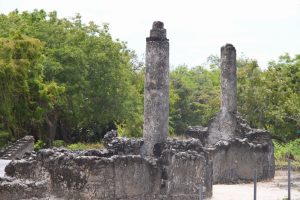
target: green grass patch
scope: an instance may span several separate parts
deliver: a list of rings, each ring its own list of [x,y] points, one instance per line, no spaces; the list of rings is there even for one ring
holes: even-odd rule
[[[63,140],[54,140],[52,145],[54,146],[52,147],[60,148],[65,146],[65,144]]]
[[[36,141],[34,145],[34,149],[35,151],[39,151],[41,149],[46,147],[46,145],[44,141],[43,140],[39,140],[37,141]]]
[[[5,147],[8,143],[9,142],[11,137],[9,132],[8,132],[1,130],[0,131],[0,149]]]
[[[74,150],[83,150],[98,149],[102,149],[104,148],[103,144],[99,142],[97,143],[83,143],[79,142],[79,143],[70,144],[66,146],[67,149]]]
[[[86,143],[78,142],[80,143],[67,144],[62,140],[54,140],[52,144],[53,144],[53,147],[60,148],[66,148],[70,150],[82,150],[99,149],[103,149],[104,147],[102,143],[101,142],[93,143]],[[34,145],[34,150],[37,151],[44,148],[48,148],[47,147],[44,141],[40,140],[38,140]]]
[[[300,168],[300,139],[297,139],[287,143],[284,144],[273,141],[274,142],[275,152],[274,151],[275,161],[276,167],[286,167],[288,162],[288,159],[291,158],[292,162],[292,167],[299,168]]]

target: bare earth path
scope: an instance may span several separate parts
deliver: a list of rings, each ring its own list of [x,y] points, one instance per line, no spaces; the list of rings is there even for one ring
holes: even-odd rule
[[[274,180],[263,182],[257,182],[257,200],[282,200],[287,197],[288,193],[287,192],[287,171],[276,171]],[[248,184],[230,185],[213,185],[213,196],[210,200],[253,200],[253,183]],[[291,184],[292,182],[291,199],[294,200],[300,200],[300,172],[292,171],[291,175],[292,179]]]

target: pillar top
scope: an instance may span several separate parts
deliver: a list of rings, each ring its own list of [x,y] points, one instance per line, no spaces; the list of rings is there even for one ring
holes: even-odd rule
[[[152,29],[163,29],[164,27],[164,23],[160,21],[154,21],[153,24]]]
[[[234,50],[235,51],[236,50],[234,46],[232,44],[228,43],[226,44],[225,45],[221,47],[221,51],[225,50],[223,49]]]
[[[146,38],[146,41],[163,41],[168,40],[166,36],[166,29],[164,27],[164,23],[160,21],[154,21],[152,27],[152,29],[150,31],[150,37]]]

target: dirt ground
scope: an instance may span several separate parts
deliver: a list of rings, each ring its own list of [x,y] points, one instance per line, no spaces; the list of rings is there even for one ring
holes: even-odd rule
[[[12,160],[4,160],[0,159],[0,177],[3,177],[5,173],[4,168],[5,170],[5,166]]]
[[[275,177],[273,180],[262,182],[257,182],[257,200],[282,200],[288,197],[287,182],[287,171],[280,170],[275,172]],[[213,196],[210,200],[254,200],[253,183],[248,184],[230,185],[213,185]],[[300,200],[300,171],[292,171],[291,174],[291,184],[292,182],[291,199],[294,200]]]

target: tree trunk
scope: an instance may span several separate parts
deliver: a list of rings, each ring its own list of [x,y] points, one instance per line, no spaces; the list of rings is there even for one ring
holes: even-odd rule
[[[55,138],[57,128],[57,124],[58,114],[55,112],[53,112],[48,115],[47,115],[45,120],[46,120],[47,127],[48,131],[48,137],[47,135],[48,141],[47,141],[50,149],[51,147],[52,149],[52,143]]]

